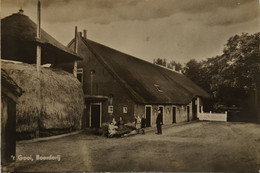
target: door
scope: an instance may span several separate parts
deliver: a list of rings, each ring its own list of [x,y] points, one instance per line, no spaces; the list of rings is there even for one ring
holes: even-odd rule
[[[189,121],[190,108],[190,106],[187,106],[187,121]]]
[[[162,124],[164,124],[164,116],[163,118],[164,114],[163,116],[164,111],[163,110],[163,106],[159,106],[159,109],[162,115]]]
[[[194,121],[197,117],[197,111],[196,98],[192,100],[192,115]]]
[[[172,107],[172,123],[176,123],[176,107]]]
[[[91,123],[90,126],[92,128],[99,128],[101,123],[101,104],[99,103],[92,103],[91,106],[91,113],[90,120],[91,118],[90,123]]]
[[[148,108],[148,105],[145,109],[145,113],[146,123],[146,127],[150,127],[151,125],[151,107],[149,106]]]

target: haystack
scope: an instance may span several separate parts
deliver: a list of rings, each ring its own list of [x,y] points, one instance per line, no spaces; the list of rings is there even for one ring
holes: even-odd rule
[[[2,62],[2,67],[24,91],[23,95],[18,100],[17,106],[16,131],[18,135],[18,138],[33,138],[39,131],[40,136],[44,136],[44,133],[54,131],[57,133],[63,133],[69,131],[81,129],[81,124],[84,108],[84,96],[81,84],[72,74],[59,69],[43,68],[41,73],[37,73],[35,65],[32,65],[24,63]],[[31,137],[28,137],[29,133]],[[23,135],[27,134],[27,136]]]

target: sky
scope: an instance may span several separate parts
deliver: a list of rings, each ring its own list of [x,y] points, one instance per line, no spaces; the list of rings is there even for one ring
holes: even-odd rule
[[[74,35],[75,26],[77,26],[79,31],[87,30],[87,37],[92,40],[107,46],[150,62],[157,58],[166,58],[169,63],[172,60],[182,63],[186,63],[191,59],[204,60],[221,54],[224,46],[228,38],[236,34],[240,34],[243,32],[253,34],[260,31],[260,20],[259,16],[260,6],[260,0],[41,0],[42,28],[65,46],[71,41]],[[1,0],[1,18],[17,13],[20,8],[24,9],[24,14],[28,16],[36,23],[37,13],[37,0]]]

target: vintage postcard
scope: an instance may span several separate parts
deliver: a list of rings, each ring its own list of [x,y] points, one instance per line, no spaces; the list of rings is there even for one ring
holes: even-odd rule
[[[1,171],[6,172],[258,172],[260,168],[260,127],[260,63],[259,0],[254,0],[1,0]]]

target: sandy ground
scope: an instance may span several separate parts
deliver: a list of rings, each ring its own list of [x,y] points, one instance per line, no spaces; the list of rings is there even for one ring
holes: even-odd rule
[[[260,168],[260,131],[259,124],[247,123],[203,122],[194,122],[178,125],[171,125],[167,127],[163,126],[163,135],[156,135],[154,129],[149,131],[144,135],[139,134],[134,136],[122,138],[109,138],[91,135],[83,133],[58,139],[40,142],[24,143],[17,143],[17,155],[30,156],[30,154],[35,161],[21,161],[17,160],[15,164],[15,170],[21,172],[33,172],[90,171],[110,171],[114,172],[127,171],[201,171],[205,172],[210,171],[257,172]],[[54,155],[61,155],[61,161],[54,160],[50,161],[36,161],[34,157],[38,154],[43,156]]]

